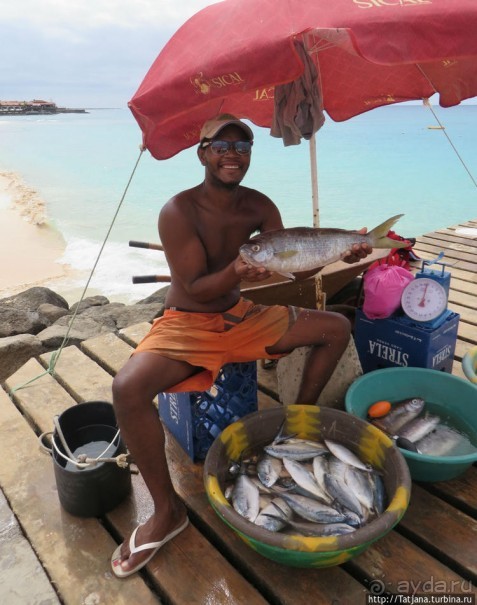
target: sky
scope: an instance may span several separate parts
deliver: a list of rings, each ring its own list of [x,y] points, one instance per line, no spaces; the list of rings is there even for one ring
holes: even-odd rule
[[[195,13],[218,0],[0,0],[0,31],[1,47],[0,74],[0,100],[22,100],[41,99],[54,101],[60,106],[81,108],[106,107],[125,107],[136,91],[149,68],[167,41],[182,24]]]

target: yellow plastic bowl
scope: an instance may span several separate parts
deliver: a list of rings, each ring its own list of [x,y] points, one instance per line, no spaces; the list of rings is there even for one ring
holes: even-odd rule
[[[280,563],[297,567],[326,567],[338,565],[359,554],[390,531],[399,522],[406,510],[410,499],[411,481],[407,466],[399,450],[387,436],[369,423],[345,412],[329,408],[303,405],[294,405],[252,413],[226,428],[212,444],[204,463],[204,479],[206,492],[212,506],[220,518],[236,532],[249,546],[264,556]],[[271,532],[255,525],[239,515],[225,498],[224,491],[226,483],[229,478],[228,470],[232,461],[237,461],[268,444],[275,438],[284,420],[284,434],[295,434],[299,437],[320,440],[327,438],[340,442],[383,473],[383,478],[388,499],[388,505],[384,513],[366,525],[349,534],[330,537],[309,537]]]

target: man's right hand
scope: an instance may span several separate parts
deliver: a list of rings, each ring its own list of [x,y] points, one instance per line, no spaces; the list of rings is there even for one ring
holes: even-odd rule
[[[253,282],[258,282],[263,281],[271,276],[272,272],[269,271],[263,267],[256,267],[249,264],[244,261],[240,255],[235,261],[234,266],[236,272],[240,279],[244,281]]]

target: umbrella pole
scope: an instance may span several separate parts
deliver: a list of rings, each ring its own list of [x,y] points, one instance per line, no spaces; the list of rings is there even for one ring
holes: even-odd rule
[[[319,211],[318,188],[317,163],[316,142],[315,134],[313,134],[309,141],[309,148],[311,171],[312,202],[313,208],[313,227],[319,227],[320,220],[319,219]]]
[[[319,214],[318,191],[317,160],[315,133],[313,134],[309,141],[309,147],[311,171],[312,201],[313,211],[313,225],[315,228],[319,227]],[[322,282],[321,271],[315,277],[315,289],[316,305],[317,309],[324,310],[326,305],[326,294],[322,288]]]

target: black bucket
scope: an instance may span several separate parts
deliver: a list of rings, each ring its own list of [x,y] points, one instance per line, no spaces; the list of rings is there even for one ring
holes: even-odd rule
[[[64,509],[75,516],[86,517],[99,517],[116,507],[131,491],[131,478],[129,468],[122,468],[114,462],[103,462],[84,468],[78,468],[72,463],[64,459],[60,454],[67,455],[57,431],[55,429],[52,453],[57,488],[60,502]],[[78,404],[69,408],[58,417],[59,426],[70,451],[74,453],[80,446],[86,446],[86,450],[91,457],[97,457],[102,451],[92,452],[91,446],[104,450],[102,444],[110,445],[103,457],[113,458],[127,451],[119,435],[113,407],[110,403],[102,401],[93,401]]]

